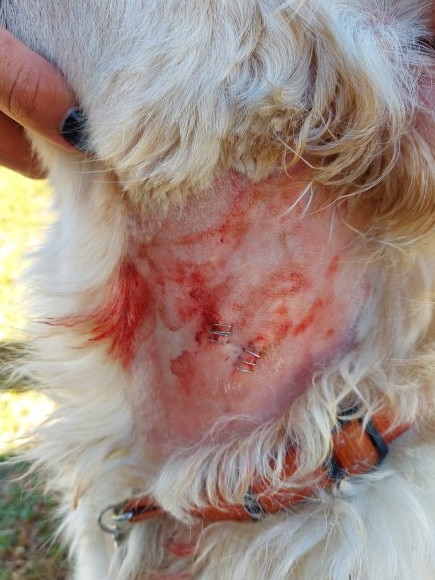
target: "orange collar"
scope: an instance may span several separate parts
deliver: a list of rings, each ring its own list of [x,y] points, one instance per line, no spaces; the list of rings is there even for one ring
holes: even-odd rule
[[[193,517],[212,522],[228,520],[237,521],[259,520],[263,517],[286,509],[299,502],[312,496],[321,489],[328,488],[345,477],[359,476],[374,470],[382,461],[388,453],[388,445],[408,429],[410,425],[402,425],[392,428],[392,416],[385,412],[379,412],[371,417],[370,421],[363,423],[361,419],[354,419],[340,422],[339,428],[332,433],[332,449],[329,459],[313,475],[307,487],[294,489],[281,488],[270,490],[264,481],[255,480],[240,504],[223,504],[218,507],[210,505],[200,509],[195,509],[190,513]],[[113,516],[117,521],[140,522],[163,514],[164,510],[146,495],[129,501],[113,509]],[[297,450],[290,448],[285,459],[282,479],[290,479],[297,469]]]

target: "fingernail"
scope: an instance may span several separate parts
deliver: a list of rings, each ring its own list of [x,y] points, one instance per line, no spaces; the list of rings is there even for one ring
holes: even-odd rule
[[[87,119],[83,113],[79,108],[73,108],[68,111],[64,120],[61,126],[60,132],[65,139],[77,149],[82,152],[87,153],[91,152],[87,130]]]

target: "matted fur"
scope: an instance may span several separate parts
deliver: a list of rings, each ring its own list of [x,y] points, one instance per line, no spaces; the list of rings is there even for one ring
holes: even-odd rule
[[[46,165],[56,194],[58,220],[38,257],[33,274],[32,354],[24,366],[58,405],[54,415],[40,431],[31,457],[46,475],[47,486],[61,495],[62,528],[71,550],[77,580],[187,578],[207,580],[312,580],[433,579],[435,575],[435,438],[433,419],[435,356],[433,338],[435,179],[434,117],[426,101],[432,60],[424,40],[430,36],[431,2],[419,0],[163,0],[66,0],[4,0],[0,5],[0,23],[58,66],[71,84],[89,120],[89,142],[96,155],[85,159],[64,154],[32,134],[34,146]],[[134,410],[135,387],[127,370],[109,356],[104,341],[89,341],[93,325],[83,321],[103,300],[115,268],[127,252],[129,220],[132,214],[155,215],[210,186],[215,178],[232,169],[258,181],[280,165],[289,171],[302,159],[312,186],[308,204],[322,191],[322,203],[348,204],[350,227],[360,232],[354,259],[375,276],[376,288],[360,319],[353,349],[313,376],[310,388],[278,419],[260,426],[248,437],[179,451],[164,462],[156,461],[138,434]],[[280,487],[269,458],[281,465],[289,435],[303,450],[298,472],[288,486],[295,486],[324,461],[330,449],[331,431],[344,402],[361,402],[367,416],[382,405],[394,410],[398,422],[418,422],[393,446],[385,463],[375,473],[343,483],[290,510],[256,523],[219,523],[204,527],[186,516],[190,505],[201,505],[205,488],[210,501],[240,501],[255,472]],[[152,493],[169,515],[151,522],[134,525],[118,550],[97,525],[98,514],[109,505],[141,493]],[[166,546],[196,542],[195,554],[175,555]],[[53,318],[70,323],[51,325]]]

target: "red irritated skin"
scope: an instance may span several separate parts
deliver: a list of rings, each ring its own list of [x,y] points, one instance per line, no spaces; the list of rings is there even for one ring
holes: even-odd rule
[[[281,173],[256,184],[234,174],[226,177],[209,190],[179,206],[173,206],[164,218],[131,219],[131,237],[127,255],[119,266],[113,291],[97,316],[93,338],[108,340],[110,355],[119,360],[133,376],[143,402],[136,406],[145,425],[152,425],[147,433],[154,445],[175,446],[196,444],[221,418],[244,416],[231,422],[231,430],[252,427],[282,414],[309,385],[311,371],[321,368],[351,346],[355,325],[368,290],[359,266],[350,259],[352,242],[355,236],[331,206],[320,210],[306,209],[306,196],[297,202],[307,185]],[[227,431],[213,437],[225,437]]]

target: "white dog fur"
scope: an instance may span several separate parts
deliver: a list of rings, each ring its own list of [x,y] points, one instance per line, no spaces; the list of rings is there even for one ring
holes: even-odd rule
[[[433,420],[435,356],[433,337],[435,182],[434,116],[428,104],[432,57],[425,41],[430,37],[431,2],[423,0],[37,0],[1,0],[0,23],[59,67],[73,88],[88,121],[89,156],[66,154],[31,134],[35,149],[48,169],[59,217],[33,269],[33,322],[29,330],[32,347],[24,368],[56,403],[56,412],[39,431],[30,456],[60,500],[61,529],[70,550],[76,580],[190,578],[213,580],[375,580],[432,580],[435,576],[435,442]],[[180,449],[166,440],[170,453],[154,453],[142,425],[153,417],[137,410],[139,397],[150,396],[148,360],[139,349],[134,373],[113,356],[105,325],[95,337],[94,313],[110,294],[112,277],[128,252],[133,221],[159,220],[188,199],[201,199],[217,180],[233,172],[259,183],[278,169],[303,172],[309,185],[301,199],[304,215],[319,211],[340,222],[353,236],[352,264],[370,278],[373,287],[357,321],[351,346],[313,371],[302,394],[278,415],[247,429],[246,433],[222,438],[201,433],[198,440]],[[256,523],[200,522],[186,515],[190,506],[201,505],[206,488],[209,502],[238,502],[255,474],[270,480],[270,456],[282,461],[289,436],[302,451],[294,486],[321,465],[330,450],[332,431],[344,402],[361,404],[365,416],[384,406],[393,410],[397,423],[410,422],[410,430],[392,444],[388,457],[377,471],[320,491],[313,498]],[[151,494],[166,511],[163,517],[132,525],[118,549],[98,524],[98,516],[106,507],[140,494]],[[192,553],[174,554],[167,545],[197,544]],[[213,434],[232,427],[229,416],[208,427]],[[133,235],[147,241],[140,226]]]

